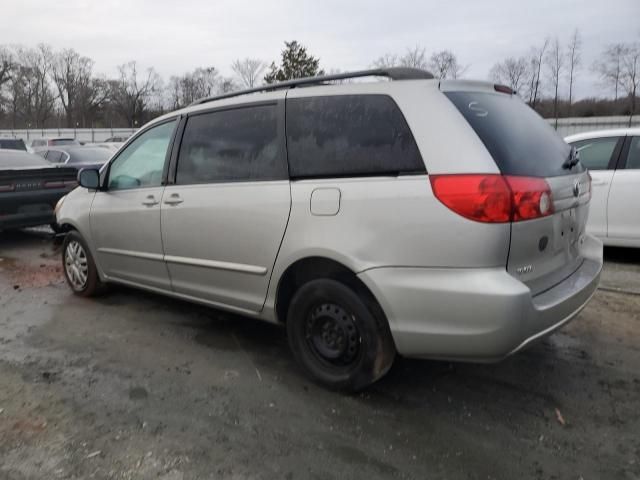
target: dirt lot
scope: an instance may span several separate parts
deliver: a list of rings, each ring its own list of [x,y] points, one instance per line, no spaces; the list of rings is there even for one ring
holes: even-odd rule
[[[120,287],[98,299],[88,300],[74,297],[62,280],[57,252],[46,234],[30,232],[0,235],[0,479],[260,479],[401,478],[432,479],[640,479],[640,251],[608,250],[602,287],[585,311],[568,327],[528,350],[496,365],[470,365],[400,359],[387,377],[365,393],[351,396],[328,392],[308,381],[294,363],[288,351],[284,332],[275,326]]]

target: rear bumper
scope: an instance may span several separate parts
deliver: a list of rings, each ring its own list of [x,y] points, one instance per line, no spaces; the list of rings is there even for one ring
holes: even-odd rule
[[[406,356],[414,357],[487,362],[500,360],[561,327],[573,318],[588,303],[598,286],[602,264],[602,243],[594,237],[586,235],[583,247],[584,261],[574,273],[552,288],[533,296],[527,286],[501,268],[487,269],[375,268],[358,275],[375,295],[387,316],[398,352]]]
[[[54,208],[58,200],[63,196],[70,192],[68,189],[54,189],[50,190],[23,192],[13,192],[0,194],[0,230],[14,229],[40,225],[49,224],[55,221]]]

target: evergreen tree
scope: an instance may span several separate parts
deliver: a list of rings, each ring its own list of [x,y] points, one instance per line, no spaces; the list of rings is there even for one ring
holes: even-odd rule
[[[285,42],[285,48],[281,54],[281,65],[279,66],[273,61],[270,67],[270,71],[265,75],[264,80],[267,84],[298,78],[320,75],[324,74],[324,71],[319,69],[319,59],[307,53],[306,48],[295,41]]]

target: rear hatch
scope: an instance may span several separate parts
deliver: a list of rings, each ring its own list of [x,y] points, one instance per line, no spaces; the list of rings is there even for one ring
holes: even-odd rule
[[[577,155],[551,127],[548,123],[515,95],[494,90],[492,86],[462,91],[451,88],[443,88],[445,94],[471,126],[492,156],[502,175],[510,179],[546,186],[552,208],[536,218],[512,221],[510,247],[507,264],[507,271],[528,285],[534,295],[551,288],[572,274],[583,262],[580,248],[586,225],[590,196],[590,178],[588,172],[577,160]]]

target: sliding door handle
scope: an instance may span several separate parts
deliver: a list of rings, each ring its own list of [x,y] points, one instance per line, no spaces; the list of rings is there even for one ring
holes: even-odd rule
[[[168,198],[164,200],[164,203],[168,205],[175,205],[179,204],[183,202],[183,200],[178,193],[172,193]]]

